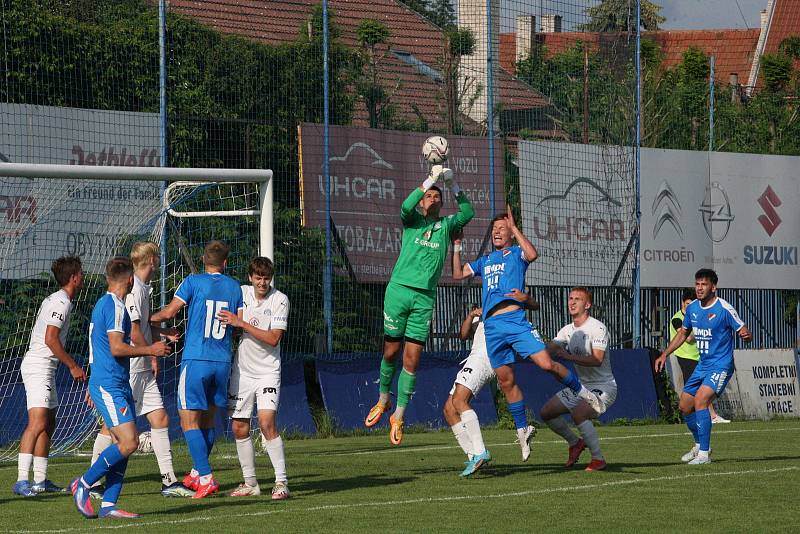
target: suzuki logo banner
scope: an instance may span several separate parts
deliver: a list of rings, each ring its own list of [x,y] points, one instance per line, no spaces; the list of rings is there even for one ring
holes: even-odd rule
[[[719,273],[721,286],[730,287],[773,289],[790,289],[800,287],[800,268],[797,263],[800,240],[800,177],[797,172],[799,157],[651,149],[641,149],[641,178],[642,234],[641,249],[642,287],[680,287],[693,285],[693,272],[702,267],[712,267]]]
[[[535,285],[630,285],[633,256],[625,254],[635,227],[635,196],[633,184],[634,152],[631,148],[565,143],[520,141],[519,148],[520,187],[523,232],[539,250],[540,258],[531,264],[527,272],[527,283]],[[674,219],[669,225],[678,222],[679,213],[664,216]]]
[[[429,134],[331,125],[329,157],[331,216],[336,232],[333,254],[344,254],[349,271],[361,282],[387,282],[399,254],[402,236],[401,204],[412,190],[420,186],[428,172],[428,164],[422,159],[421,146]],[[475,216],[465,229],[462,257],[470,261],[478,256],[491,218],[488,147],[486,138],[448,136],[450,153],[447,165],[453,169],[455,179],[470,199],[475,209]],[[303,123],[300,133],[301,177],[301,207],[304,225],[325,228],[325,185],[323,177],[323,125]],[[503,149],[498,139],[495,149],[495,209],[497,213],[504,211]],[[458,206],[451,193],[443,184],[439,184],[443,193],[442,216],[456,213]],[[447,282],[451,271],[448,256],[441,281]]]

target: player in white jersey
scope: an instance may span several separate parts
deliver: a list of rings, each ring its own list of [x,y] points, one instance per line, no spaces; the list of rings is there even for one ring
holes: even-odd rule
[[[223,311],[219,313],[222,322],[243,330],[232,372],[228,392],[231,423],[244,480],[230,495],[234,497],[260,495],[260,490],[255,473],[255,455],[250,430],[250,423],[254,407],[265,442],[265,447],[275,471],[275,484],[272,490],[272,500],[281,500],[289,497],[283,442],[276,428],[276,417],[280,396],[281,374],[280,342],[288,326],[289,301],[286,295],[270,286],[274,275],[274,266],[270,258],[256,257],[251,262],[249,268],[249,279],[252,285],[242,285],[244,307],[242,318],[231,312]]]
[[[136,357],[130,359],[130,384],[134,398],[136,416],[146,416],[151,428],[151,442],[161,475],[162,485],[161,494],[166,497],[190,497],[194,493],[182,485],[174,473],[169,436],[169,420],[157,382],[159,360],[155,357]],[[150,325],[152,287],[150,285],[151,279],[159,267],[160,253],[158,246],[151,242],[136,242],[131,249],[131,258],[134,268],[134,286],[125,299],[125,305],[132,323],[131,338],[132,345],[139,347],[152,345],[154,338],[163,337],[172,341],[177,341],[177,331]],[[104,449],[111,445],[111,436],[109,431],[104,425],[94,442],[92,464]],[[99,494],[102,490],[93,488],[93,494]]]
[[[73,379],[82,382],[86,380],[85,372],[66,351],[64,347],[69,326],[69,318],[72,307],[72,300],[83,286],[83,273],[80,259],[76,255],[57,258],[50,268],[61,289],[47,297],[39,308],[31,335],[29,348],[23,358],[20,370],[27,398],[28,423],[21,437],[18,458],[18,479],[13,488],[13,494],[29,497],[44,492],[64,492],[47,479],[47,467],[51,436],[55,428],[55,419],[58,402],[55,379],[55,372],[59,361],[67,366]],[[29,472],[33,465],[34,483],[29,482]]]
[[[580,381],[599,398],[605,411],[616,399],[617,387],[612,371],[610,357],[607,352],[610,337],[604,324],[590,315],[592,295],[588,289],[581,287],[571,289],[568,299],[568,311],[573,321],[561,329],[548,347],[553,356],[572,361]],[[603,470],[607,465],[600,448],[600,440],[592,421],[599,413],[567,387],[552,397],[541,409],[541,418],[556,433],[564,438],[569,444],[569,453],[566,467],[573,467],[582,452],[588,445],[592,458],[585,471]],[[577,436],[561,416],[569,413],[582,436]]]

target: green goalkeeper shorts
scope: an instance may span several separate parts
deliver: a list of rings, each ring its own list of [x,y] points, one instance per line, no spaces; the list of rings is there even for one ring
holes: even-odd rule
[[[384,301],[384,330],[385,336],[398,339],[406,338],[424,343],[428,337],[436,296],[436,289],[429,290],[409,287],[391,282],[387,286]]]

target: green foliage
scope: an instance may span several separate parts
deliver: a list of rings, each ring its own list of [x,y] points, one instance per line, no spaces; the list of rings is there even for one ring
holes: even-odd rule
[[[466,55],[473,55],[476,45],[476,39],[472,31],[468,28],[460,28],[454,27],[445,31],[445,36],[449,53],[452,57],[457,58]]]
[[[444,112],[448,134],[460,134],[463,130],[462,114],[467,110],[483,88],[477,87],[469,80],[462,82],[459,77],[459,73],[462,56],[474,54],[476,44],[476,40],[472,31],[466,28],[451,27],[445,31],[445,43],[444,56],[440,65],[444,81],[441,88],[445,105]]]
[[[578,25],[579,31],[602,32],[627,31],[631,32],[635,31],[636,19],[636,3],[629,0],[603,0],[600,4],[589,7],[586,11],[590,21],[585,24]],[[641,25],[644,30],[658,30],[660,24],[666,21],[666,17],[660,16],[661,6],[654,3],[649,0],[641,0]]]
[[[772,53],[764,54],[761,58],[760,63],[765,85],[768,90],[776,92],[783,90],[791,77],[792,65],[792,60],[787,54],[780,53]]]
[[[383,22],[372,19],[362,19],[356,30],[358,41],[363,51],[366,68],[356,85],[357,92],[363,98],[369,117],[370,128],[391,128],[395,110],[388,93],[381,83],[380,79],[381,71],[381,62],[387,52],[379,53],[377,47],[386,43],[390,35],[389,29]]]
[[[786,38],[780,43],[778,48],[780,52],[796,60],[800,59],[800,36],[791,36]]]
[[[441,28],[447,28],[454,27],[456,23],[455,9],[450,0],[403,0],[404,4]]]
[[[362,19],[358,25],[356,32],[359,43],[366,48],[372,48],[379,44],[385,44],[389,38],[390,34],[388,27],[382,22],[374,19]]]

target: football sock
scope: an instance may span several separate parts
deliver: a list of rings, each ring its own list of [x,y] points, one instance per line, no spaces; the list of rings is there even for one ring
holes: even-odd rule
[[[92,486],[104,476],[107,476],[113,466],[125,458],[119,449],[118,444],[113,444],[102,451],[98,458],[85,473],[82,478],[85,484],[90,487]]]
[[[380,364],[379,379],[380,380],[379,391],[382,397],[385,395],[385,400],[388,401],[389,392],[396,370],[396,360],[390,362],[385,359],[382,359]],[[380,403],[385,405],[386,401],[379,401]]]
[[[696,411],[697,426],[699,442],[699,450],[708,452],[710,449],[710,441],[712,424],[710,414],[707,408],[705,409]]]
[[[600,447],[600,440],[592,421],[588,420],[577,425],[578,430],[579,430],[584,441],[590,450],[593,459],[601,459],[603,458]]]
[[[414,392],[416,380],[416,375],[403,369],[400,373],[398,381],[398,394],[397,401],[398,407],[406,407],[408,404],[410,399]]]
[[[462,412],[461,417],[462,422],[466,430],[472,444],[473,454],[481,454],[485,452],[485,445],[483,440],[478,417],[474,410],[470,409]]]
[[[111,445],[113,441],[111,436],[100,433],[98,433],[95,439],[93,446],[92,457],[91,464],[94,464],[102,452],[104,450]]]
[[[567,371],[567,375],[560,380],[562,384],[570,388],[573,392],[578,393],[581,391],[582,385],[577,377],[573,372],[568,369]]]
[[[236,439],[236,445],[237,453],[243,475],[244,482],[250,486],[254,486],[257,484],[255,458],[255,453],[251,436],[248,435],[245,439]]]
[[[45,481],[47,477],[48,459],[47,457],[33,457],[33,479],[34,483],[39,483]]]
[[[470,460],[473,454],[474,454],[472,448],[472,442],[462,421],[451,426],[451,429],[459,445]]]
[[[212,428],[204,428],[200,429],[202,433],[203,437],[205,441],[209,457],[212,452],[215,441],[216,434],[216,430],[213,426]]]
[[[197,470],[199,476],[207,475],[211,473],[211,468],[209,462],[207,444],[201,429],[193,429],[184,432],[185,440],[191,456],[194,468]]]
[[[687,426],[692,434],[695,443],[698,444],[700,443],[699,439],[697,418],[697,414],[694,411],[690,413],[685,415],[684,418]]]
[[[525,405],[523,400],[511,403],[508,403],[508,409],[514,419],[515,425],[517,429],[527,429],[528,422],[525,410]]]
[[[212,473],[210,473],[206,475],[201,475],[199,479],[201,485],[206,485],[210,483],[213,479],[213,477]]]
[[[106,475],[106,488],[103,494],[102,507],[106,507],[108,503],[112,506],[115,505],[121,492],[123,484],[125,472],[128,464],[128,458],[123,458],[109,469]]]
[[[29,481],[29,472],[30,472],[33,460],[33,455],[29,453],[18,453],[18,481]]]
[[[161,428],[157,429],[151,429],[151,441],[153,449],[159,468],[160,473],[162,478],[162,482],[165,486],[169,486],[177,482],[177,478],[174,473],[168,428]]]
[[[287,482],[287,476],[284,452],[284,447],[281,435],[271,440],[266,440],[266,449],[275,472],[275,482]]]
[[[554,432],[565,439],[568,442],[569,446],[574,446],[580,439],[571,429],[563,417],[557,417],[547,421],[545,421],[549,428]]]

